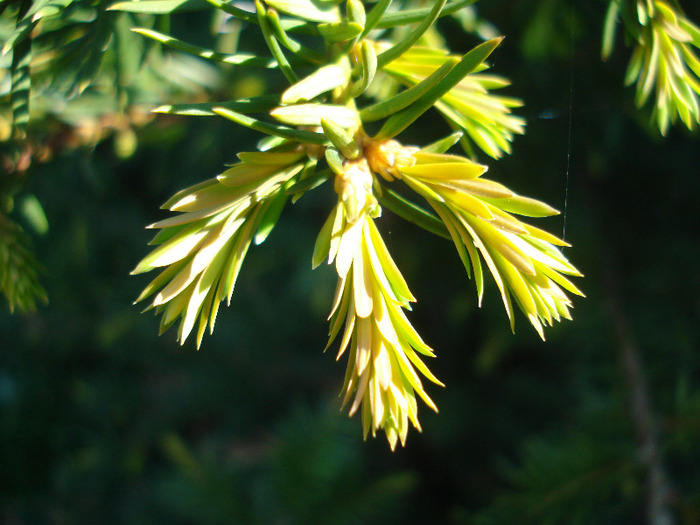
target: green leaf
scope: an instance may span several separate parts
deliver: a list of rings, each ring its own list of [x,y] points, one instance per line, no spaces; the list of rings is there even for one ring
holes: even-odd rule
[[[450,235],[469,278],[471,278],[471,267],[470,260],[459,230],[459,226],[451,213],[445,207],[438,203],[431,202],[434,208],[440,216]]]
[[[21,199],[19,206],[19,212],[31,226],[37,234],[44,235],[49,231],[49,223],[43,208],[40,202],[35,196],[30,194]]]
[[[279,44],[269,24],[267,17],[267,13],[261,1],[255,0],[258,22],[265,41],[272,55],[277,62],[279,68],[290,83],[292,84],[298,81],[298,77],[293,70]]]
[[[260,245],[265,241],[274,228],[278,221],[284,208],[288,198],[287,194],[283,191],[279,191],[270,201],[262,215],[259,225],[254,237],[254,245]]]
[[[207,8],[207,2],[204,0],[141,0],[139,1],[118,2],[106,8],[109,10],[115,10],[136,13],[165,14],[180,11],[188,11],[199,10]]]
[[[15,138],[23,139],[26,135],[26,129],[29,119],[29,100],[31,85],[30,64],[32,57],[32,51],[30,35],[36,24],[30,20],[32,2],[23,0],[20,4],[16,15],[18,22],[14,30],[10,35],[2,49],[2,54],[6,54],[9,50],[13,49],[12,60],[10,66],[10,102],[12,114],[12,128]]]
[[[380,141],[392,138],[402,131],[429,109],[444,95],[487,58],[504,38],[500,37],[483,43],[475,47],[462,58],[458,64],[453,67],[440,83],[433,87],[424,95],[412,105],[400,113],[396,114],[389,118],[375,138]]]
[[[244,54],[228,54],[218,52],[190,44],[169,36],[147,28],[132,28],[132,31],[159,42],[166,46],[207,60],[235,65],[244,65],[262,67],[271,69],[277,67],[276,61],[252,55]]]
[[[146,42],[132,34],[131,29],[134,17],[124,13],[117,13],[116,16],[109,15],[115,19],[113,33],[116,47],[115,51],[117,64],[116,65],[116,71],[119,86],[129,86],[133,84],[139,74],[144,54],[144,49]],[[102,54],[96,55],[97,60],[95,72],[101,63],[103,58]]]
[[[285,190],[288,195],[294,195],[296,199],[302,194],[313,189],[314,189],[327,181],[331,175],[330,170],[326,169],[302,178],[291,186]]]
[[[438,85],[459,61],[455,58],[448,58],[442,66],[432,74],[421,82],[409,88],[386,100],[377,103],[362,109],[359,114],[362,122],[370,122],[378,120],[394,114],[410,105],[426,94],[429,90]]]
[[[447,2],[447,0],[434,0],[434,5],[418,27],[402,40],[386,51],[380,54],[377,58],[377,64],[380,69],[399,57],[418,41],[423,34],[432,26],[439,16],[441,11]]]
[[[334,148],[328,147],[325,151],[325,158],[329,166],[333,172],[339,176],[344,176],[343,164],[344,160],[343,156]]]
[[[364,6],[361,0],[347,0],[346,5],[346,10],[347,16],[350,22],[354,22],[363,27],[363,31],[365,26],[366,20],[366,14]]]
[[[195,250],[199,244],[203,241],[207,233],[206,228],[202,223],[197,222],[184,229],[167,241],[161,244],[139,262],[139,264],[132,270],[131,275],[135,275],[150,271],[155,268],[160,267],[167,266],[182,260]]]
[[[606,61],[609,57],[614,47],[618,17],[620,9],[620,0],[611,0],[606,14],[603,31],[601,57],[603,61]]]
[[[11,314],[17,308],[23,312],[35,311],[37,302],[48,303],[46,292],[39,282],[38,277],[42,270],[31,250],[29,238],[21,227],[4,215],[0,215],[0,292],[6,296]]]
[[[35,24],[29,21],[19,23],[13,32],[2,46],[2,55],[6,54],[17,46],[23,41],[28,39],[32,32]]]
[[[252,152],[242,152],[237,155],[241,162],[248,165],[265,166],[273,166],[288,167],[300,160],[305,156],[304,152],[295,151],[271,152],[265,152],[256,151]]]
[[[391,285],[394,292],[399,300],[407,302],[415,302],[416,300],[410,291],[406,282],[391,256],[380,234],[374,221],[368,222],[371,239],[371,244],[376,253],[387,278]]]
[[[211,116],[218,115],[212,109],[216,107],[228,109],[240,113],[251,113],[267,111],[279,104],[279,97],[276,95],[264,95],[264,96],[213,103],[189,103],[166,105],[159,106],[151,111],[158,113],[194,116]]]
[[[351,135],[343,128],[332,121],[321,118],[321,125],[325,134],[337,149],[348,159],[354,159],[358,157],[360,153],[360,147]]]
[[[33,1],[27,1],[22,5],[18,14],[17,21],[23,21],[32,20],[35,14],[50,4],[52,0],[37,0]]]
[[[256,14],[244,10],[236,7],[226,2],[223,2],[219,0],[205,0],[210,4],[216,7],[224,12],[237,18],[241,20],[257,24],[258,23],[258,19]]]
[[[377,2],[370,12],[367,14],[363,32],[360,36],[360,39],[364,38],[379,22],[382,17],[388,8],[391,4],[392,0],[378,0]]]
[[[278,107],[270,111],[271,116],[283,123],[296,126],[320,126],[322,118],[331,121],[344,128],[351,128],[357,125],[358,121],[358,115],[356,111],[345,106],[329,104],[297,104],[295,105]]]
[[[312,257],[312,269],[317,268],[329,255],[332,232],[338,208],[334,208],[335,213],[331,213],[325,222],[318,235],[316,240]]]
[[[321,35],[318,30],[318,24],[291,18],[282,18],[280,22],[285,31],[298,34],[317,37]]]
[[[332,90],[345,84],[348,80],[349,76],[349,72],[347,68],[337,64],[332,64],[320,68],[313,73],[294,84],[285,90],[282,95],[281,100],[282,104],[295,104],[299,102],[306,102],[311,100],[321,94]]]
[[[33,22],[37,22],[43,18],[54,16],[58,14],[68,7],[73,3],[73,0],[41,0],[33,2],[31,9],[27,13],[24,18],[29,19]]]
[[[690,36],[692,44],[696,47],[700,49],[700,27],[699,27],[683,16],[679,21],[679,25],[682,30],[686,32]],[[700,74],[697,75],[700,76]]]
[[[225,107],[215,107],[211,110],[216,114],[249,128],[263,133],[293,140],[299,142],[308,144],[327,145],[328,139],[322,134],[300,130],[265,122],[249,117]]]
[[[319,32],[326,41],[332,43],[343,42],[351,40],[361,34],[363,30],[362,26],[354,22],[342,21],[344,22],[319,24],[318,27]]]
[[[504,199],[496,199],[484,197],[481,199],[485,202],[489,203],[502,210],[520,215],[531,217],[544,217],[557,215],[560,212],[545,203],[531,198],[518,195]]]
[[[217,179],[223,185],[238,189],[244,194],[250,194],[247,200],[251,199],[255,201],[265,199],[271,192],[276,191],[279,184],[284,183],[293,177],[303,169],[303,164],[290,165],[268,164],[253,164],[237,163],[216,177]]]
[[[134,305],[144,300],[166,285],[170,281],[182,270],[187,263],[187,261],[181,261],[172,265],[161,271],[161,273],[148,284],[137,298],[133,302]]]
[[[334,4],[315,0],[265,0],[266,4],[288,14],[304,20],[315,22],[326,22],[331,23],[341,21],[339,10]]]
[[[325,62],[325,56],[317,51],[313,49],[306,47],[290,37],[287,33],[284,26],[288,20],[282,21],[276,11],[272,10],[267,12],[267,18],[274,33],[279,42],[286,48],[298,57],[314,64],[321,64]]]
[[[350,91],[352,97],[356,97],[362,94],[369,86],[374,79],[377,69],[377,59],[376,52],[373,45],[365,41],[362,41],[360,47],[361,52],[360,56],[362,72],[361,77],[352,87]]]
[[[424,21],[431,12],[432,8],[423,8],[421,9],[414,9],[398,10],[394,12],[384,14],[376,26],[379,29],[387,29],[402,25],[405,25]],[[453,14],[465,7],[474,4],[477,0],[459,0],[446,5],[442,10],[439,16],[442,17]]]
[[[30,117],[29,110],[31,83],[30,68],[30,64],[32,56],[31,49],[31,40],[25,39],[15,44],[13,51],[12,60],[10,68],[11,72],[11,97],[12,122],[15,135],[18,138],[23,138]]]
[[[176,235],[185,228],[188,227],[188,223],[184,223],[179,225],[170,227],[164,228],[158,231],[148,244],[149,246],[161,244],[167,241]]]
[[[428,145],[420,149],[424,152],[442,154],[447,151],[461,139],[464,134],[462,131],[456,131],[446,137]]]
[[[632,53],[625,75],[624,82],[625,85],[630,85],[637,80],[642,69],[644,61],[644,49],[638,45]]]
[[[383,188],[382,195],[378,200],[382,206],[388,209],[404,219],[424,229],[429,232],[444,238],[451,239],[450,235],[442,221],[425,209],[415,204],[399,194],[388,188]]]
[[[256,147],[257,150],[263,152],[269,151],[282,146],[290,145],[290,140],[288,139],[276,136],[267,136],[260,139],[257,144]]]

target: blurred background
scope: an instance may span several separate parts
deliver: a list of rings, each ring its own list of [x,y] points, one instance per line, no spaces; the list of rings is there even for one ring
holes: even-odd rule
[[[0,522],[7,524],[427,524],[699,524],[700,520],[700,144],[697,133],[674,127],[663,139],[649,122],[649,108],[635,109],[633,89],[622,86],[629,52],[620,36],[612,58],[600,61],[600,41],[606,3],[490,0],[465,13],[460,23],[485,36],[493,31],[508,37],[492,57],[493,72],[513,81],[502,93],[523,99],[528,132],[514,141],[512,154],[498,161],[485,158],[491,178],[564,211],[536,224],[572,243],[565,254],[587,276],[579,283],[587,299],[574,298],[574,320],[553,326],[543,343],[520,314],[512,335],[496,288],[489,282],[482,309],[452,245],[385,212],[378,227],[418,301],[409,318],[438,355],[430,367],[447,387],[426,386],[441,413],[419,406],[424,433],[410,431],[406,447],[391,453],[383,436],[363,442],[360,421],[338,410],[345,361],[335,362],[334,347],[324,354],[335,278],[332,267],[310,268],[314,240],[335,197],[328,184],[288,206],[268,241],[248,253],[231,306],[220,311],[216,329],[197,352],[193,340],[179,347],[173,330],[158,337],[158,319],[131,303],[151,278],[128,274],[146,252],[151,235],[143,226],[167,216],[158,208],[175,191],[218,174],[237,152],[253,148],[258,137],[219,118],[150,116],[147,111],[166,100],[225,100],[275,89],[285,80],[277,72],[246,76],[148,45],[128,25],[163,24],[155,18],[121,14],[106,59],[108,65],[81,96],[68,104],[51,83],[32,103],[37,113],[23,167],[9,162],[12,145],[5,134],[3,184],[14,184],[12,218],[28,232],[49,301],[30,313],[10,312],[5,299],[0,312]],[[249,49],[262,49],[256,33],[202,11],[172,14],[169,32],[203,46],[217,39]],[[403,141],[426,144],[450,131],[434,114]],[[441,27],[454,52],[464,52],[480,41],[478,35],[463,36],[457,20],[447,20]],[[700,5],[685,1],[688,18],[700,22]],[[0,85],[9,85],[5,57]]]

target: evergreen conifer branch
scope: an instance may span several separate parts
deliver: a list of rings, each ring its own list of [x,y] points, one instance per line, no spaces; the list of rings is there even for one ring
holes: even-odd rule
[[[35,310],[38,302],[44,303],[48,302],[47,293],[39,281],[39,274],[43,271],[32,252],[29,238],[21,227],[4,214],[0,214],[0,291],[6,297],[11,313],[16,308],[24,312],[30,312]]]
[[[390,2],[379,2],[368,14],[360,0],[322,3],[310,0],[257,0],[257,18],[239,17],[260,29],[277,65],[290,83],[279,94],[269,93],[258,100],[189,106],[163,106],[157,111],[205,116],[215,114],[271,137],[258,152],[240,153],[240,162],[216,178],[178,193],[164,205],[178,214],[151,226],[160,230],[151,244],[157,245],[133,272],[162,271],[137,300],[155,295],[150,306],[162,315],[162,331],[179,321],[178,339],[183,343],[198,322],[197,346],[207,326],[212,330],[220,301],[229,299],[249,246],[265,240],[284,209],[288,194],[295,200],[332,177],[338,202],[319,233],[312,258],[314,268],[325,260],[336,267],[338,285],[330,316],[329,346],[340,335],[339,358],[347,353],[348,363],[342,394],[351,414],[360,413],[365,437],[383,430],[392,449],[406,441],[409,423],[419,430],[417,398],[437,410],[418,374],[441,385],[418,355],[435,356],[410,323],[405,312],[415,300],[383,242],[376,225],[381,219],[381,204],[435,234],[452,239],[469,273],[473,274],[480,299],[483,294],[483,259],[498,285],[512,325],[517,305],[543,338],[544,326],[570,316],[568,293],[582,295],[568,277],[581,276],[557,248],[567,243],[514,217],[513,213],[537,218],[557,213],[550,206],[514,193],[501,184],[480,177],[487,168],[467,158],[444,153],[465,134],[493,158],[508,152],[513,135],[523,132],[524,121],[509,113],[520,101],[491,95],[488,90],[509,84],[504,78],[484,74],[485,60],[503,39],[486,41],[459,58],[447,50],[422,47],[419,41],[443,13],[472,2],[438,2],[427,11],[386,12]],[[422,149],[404,145],[396,138],[434,105],[460,131]],[[233,58],[197,48],[150,30],[140,32],[167,45],[210,61],[236,62],[239,69],[256,63],[252,58]],[[426,200],[435,215],[401,196],[390,186],[399,180]],[[317,43],[297,44],[286,32],[301,26],[316,27]],[[300,78],[281,47],[315,67]],[[377,87],[395,79],[407,89],[387,99]],[[379,41],[369,40],[367,27],[407,28],[403,33],[392,29]],[[364,129],[366,123],[384,119],[382,130],[371,138]],[[266,111],[278,124],[243,114],[246,109]],[[417,27],[412,27],[416,13],[422,14]]]
[[[405,312],[414,298],[376,229],[384,205],[405,219],[453,242],[469,274],[473,275],[480,300],[484,292],[484,263],[497,283],[512,327],[516,309],[522,310],[542,338],[545,326],[571,315],[569,294],[583,295],[570,279],[581,275],[558,248],[567,243],[513,216],[543,217],[556,213],[549,205],[516,194],[500,183],[481,177],[486,167],[465,156],[445,153],[460,138],[470,153],[472,143],[494,159],[510,152],[510,142],[524,131],[524,120],[511,112],[522,104],[518,99],[491,93],[510,84],[505,78],[486,72],[486,60],[503,38],[492,38],[459,57],[434,38],[439,19],[471,4],[473,0],[439,1],[419,10],[411,1],[380,1],[370,5],[360,1],[256,0],[254,12],[217,0],[148,0],[98,5],[95,28],[104,39],[113,33],[126,61],[117,53],[117,71],[128,72],[139,66],[125,46],[128,38],[142,36],[170,49],[172,53],[189,55],[214,67],[279,69],[288,85],[249,99],[172,104],[166,100],[155,112],[195,116],[221,116],[239,126],[268,135],[255,151],[239,153],[239,161],[217,177],[183,190],[163,205],[175,214],[150,226],[157,229],[152,250],[132,272],[160,271],[136,301],[150,299],[150,309],[161,315],[161,332],[177,323],[180,344],[195,332],[198,347],[206,330],[212,331],[221,301],[229,301],[248,249],[266,240],[288,205],[332,178],[338,202],[319,235],[312,259],[315,267],[326,259],[335,265],[339,281],[331,316],[330,341],[342,332],[340,355],[347,351],[349,359],[343,394],[351,413],[360,412],[366,437],[383,429],[392,448],[405,441],[409,422],[418,430],[417,397],[436,409],[417,373],[440,385],[417,354],[434,355],[409,322]],[[198,46],[168,34],[167,26],[154,26],[154,18],[140,18],[140,27],[129,26],[134,15],[164,15],[189,9],[223,11],[262,36],[271,57]],[[13,81],[18,116],[28,75],[21,77],[22,46],[29,42],[32,54],[59,40],[58,12],[39,2],[18,13],[16,28],[5,48],[15,51],[17,79]],[[434,106],[456,132],[435,143],[412,147],[401,142],[402,133]],[[80,72],[67,87],[79,94],[98,72],[100,62],[87,52]],[[98,38],[72,41],[63,56],[67,59],[100,42]],[[75,13],[89,6],[81,0],[67,1],[61,14]],[[425,199],[427,210],[403,195],[407,190]],[[370,137],[364,126],[382,120],[381,131]],[[37,19],[42,19],[42,32],[29,36]],[[385,88],[395,82],[404,88],[396,94]],[[123,111],[124,93],[115,97]]]
[[[613,51],[617,21],[621,18],[633,43],[633,50],[624,82],[629,85],[635,84],[636,92],[635,102],[638,107],[644,106],[650,98],[654,98],[652,118],[662,135],[666,135],[670,127],[679,120],[692,131],[700,121],[700,57],[698,53],[700,46],[700,28],[686,17],[677,3],[664,0],[612,0],[609,7],[603,34],[602,57],[606,60]]]

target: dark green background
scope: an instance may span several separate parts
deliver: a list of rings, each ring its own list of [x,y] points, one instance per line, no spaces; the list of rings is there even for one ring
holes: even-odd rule
[[[700,524],[700,212],[700,144],[697,134],[674,128],[664,140],[648,124],[649,109],[635,110],[632,89],[621,86],[629,53],[621,39],[609,63],[600,62],[599,44],[605,6],[543,0],[538,2],[481,1],[481,14],[508,37],[492,59],[493,71],[514,81],[504,93],[524,99],[527,135],[515,138],[512,156],[489,163],[489,176],[519,192],[548,202],[566,213],[537,223],[558,236],[566,223],[567,256],[587,275],[580,285],[588,298],[574,298],[574,320],[550,328],[544,344],[519,313],[513,336],[496,289],[489,283],[482,309],[476,308],[475,293],[451,244],[403,222],[386,210],[378,226],[418,301],[409,318],[439,356],[428,364],[447,387],[426,386],[441,414],[419,407],[424,433],[410,431],[406,448],[392,453],[383,437],[362,442],[360,421],[338,411],[345,362],[335,363],[334,348],[323,354],[335,277],[330,266],[311,271],[312,244],[334,198],[329,184],[289,206],[268,241],[248,254],[230,308],[221,309],[215,332],[197,353],[191,340],[181,348],[172,331],[157,337],[158,320],[131,303],[149,279],[127,275],[147,250],[145,225],[165,216],[157,207],[178,189],[215,175],[242,150],[253,148],[255,137],[220,119],[161,118],[138,131],[139,149],[128,161],[117,158],[110,138],[91,150],[73,150],[32,168],[24,190],[39,197],[50,222],[50,233],[34,240],[51,303],[30,315],[0,313],[0,522],[10,524],[229,524],[359,524],[363,523],[510,524],[632,524],[647,523],[648,473],[630,405],[630,376],[620,358],[625,344],[641,360],[649,396],[659,437],[659,450],[672,490],[670,505],[677,523]],[[448,132],[439,119],[425,117],[405,142],[428,142]],[[453,21],[444,26],[454,51],[465,51],[478,40],[459,38]],[[692,19],[700,20],[699,8],[687,5]]]

